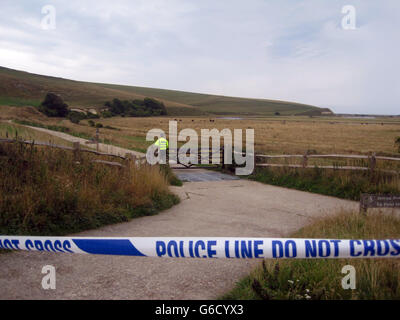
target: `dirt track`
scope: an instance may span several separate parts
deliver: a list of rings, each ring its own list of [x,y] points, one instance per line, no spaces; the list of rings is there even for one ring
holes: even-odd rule
[[[214,299],[233,287],[236,281],[246,274],[259,262],[254,260],[214,259],[186,259],[81,255],[77,254],[73,255],[36,252],[17,252],[0,255],[0,299]],[[310,222],[315,217],[321,216],[340,208],[357,208],[357,203],[314,194],[265,185],[260,183],[244,180],[221,180],[223,181],[193,182],[185,183],[183,187],[171,188],[182,198],[180,204],[155,216],[139,218],[126,223],[108,226],[95,230],[80,233],[79,236],[212,236],[277,237],[284,236]],[[43,290],[41,286],[42,275],[41,271],[43,266],[48,264],[56,267],[56,290]]]

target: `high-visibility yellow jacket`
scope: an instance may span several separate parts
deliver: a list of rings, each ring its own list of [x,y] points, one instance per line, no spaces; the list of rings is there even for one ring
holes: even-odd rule
[[[158,139],[155,143],[156,146],[159,147],[160,150],[166,150],[168,147],[168,140],[162,137]]]

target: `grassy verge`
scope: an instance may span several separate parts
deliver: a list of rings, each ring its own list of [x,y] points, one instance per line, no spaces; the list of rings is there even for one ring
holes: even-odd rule
[[[172,170],[169,165],[161,165],[160,168],[170,185],[175,186],[182,186],[183,184],[183,182],[176,176]]]
[[[74,158],[73,152],[62,150],[29,146],[17,142],[9,144],[0,144],[0,234],[31,235],[61,235],[99,227],[108,224],[126,221],[135,217],[155,214],[159,211],[170,207],[179,202],[178,198],[169,192],[167,176],[159,167],[143,165],[139,167],[133,164],[122,169],[92,162],[100,158],[90,154],[81,154],[79,159]]]
[[[224,295],[221,299],[316,299],[400,299],[400,259],[341,259],[335,260],[323,259],[313,260],[309,259],[287,260],[266,260],[248,276],[239,281],[231,292]],[[400,220],[397,216],[380,213],[374,213],[364,216],[349,211],[340,213],[330,217],[321,219],[290,236],[296,238],[322,238],[365,239],[400,238]],[[346,290],[341,287],[341,280],[345,275],[340,272],[345,265],[353,265],[356,271],[356,290]]]
[[[313,169],[275,168],[256,168],[253,174],[248,178],[264,183],[291,188],[321,194],[358,201],[360,197],[360,193],[378,193],[387,194],[400,192],[400,180],[399,175],[380,172],[372,173],[368,171],[356,171],[334,170],[313,168]]]

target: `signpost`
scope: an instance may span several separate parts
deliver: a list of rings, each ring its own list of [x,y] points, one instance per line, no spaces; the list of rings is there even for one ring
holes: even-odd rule
[[[370,194],[361,194],[360,201],[360,213],[366,213],[368,208],[400,208],[400,195],[390,195]]]

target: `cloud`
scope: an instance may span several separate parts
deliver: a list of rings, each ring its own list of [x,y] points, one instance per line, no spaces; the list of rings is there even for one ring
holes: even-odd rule
[[[398,33],[399,27],[399,4],[394,0],[385,1],[384,5],[372,0],[354,0],[357,22],[357,30],[343,30],[341,26],[343,1],[241,1],[149,0],[127,1],[86,0],[54,1],[3,0],[0,15],[0,65],[32,72],[81,80],[124,84],[239,96],[295,101],[331,108],[337,112],[380,113],[399,113],[398,102],[400,98]],[[40,28],[42,6],[52,3],[57,11],[57,29],[45,31]]]

